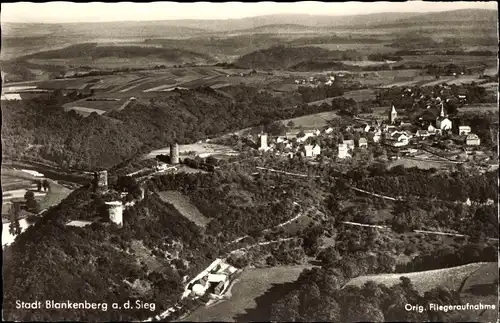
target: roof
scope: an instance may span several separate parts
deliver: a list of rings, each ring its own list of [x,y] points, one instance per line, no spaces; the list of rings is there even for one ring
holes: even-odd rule
[[[459,129],[471,129],[471,127],[469,126],[459,126]]]
[[[343,140],[343,143],[346,144],[353,144],[354,146],[354,140],[350,139],[352,140]]]
[[[470,134],[465,138],[468,140],[472,140],[479,139],[479,137],[475,134]]]
[[[359,141],[359,143],[367,143],[367,139],[365,138],[360,138]]]

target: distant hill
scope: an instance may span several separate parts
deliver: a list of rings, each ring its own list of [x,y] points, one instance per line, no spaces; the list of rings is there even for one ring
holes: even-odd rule
[[[311,26],[296,24],[272,24],[270,25],[265,25],[252,28],[236,30],[232,32],[237,33],[250,33],[248,34],[257,33],[281,34],[294,33],[317,33],[332,32],[332,28],[320,26],[319,27],[315,26]]]
[[[298,65],[300,65],[310,61],[329,61],[349,59],[357,56],[356,52],[350,51],[351,52],[333,51],[317,47],[298,47],[276,46],[269,47],[271,48],[256,51],[242,56],[234,62],[234,65],[243,68],[276,69],[288,69]]]
[[[194,52],[182,49],[161,48],[155,47],[127,46],[100,46],[96,43],[85,43],[71,46],[55,50],[41,52],[21,57],[25,59],[46,59],[44,60],[54,59],[90,58],[94,60],[104,58],[114,57],[115,58],[126,58],[147,57],[156,58],[176,63],[185,62],[194,62],[213,63],[214,61],[209,55]]]

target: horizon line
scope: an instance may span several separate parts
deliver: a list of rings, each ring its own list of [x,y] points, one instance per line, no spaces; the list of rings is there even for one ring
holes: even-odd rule
[[[480,8],[464,8],[462,9],[456,9],[437,11],[385,11],[368,13],[352,14],[319,14],[297,13],[278,13],[259,15],[254,15],[236,18],[174,18],[156,19],[148,20],[144,19],[136,20],[117,20],[95,21],[94,20],[84,21],[48,22],[40,21],[14,21],[4,20],[0,12],[0,25],[4,23],[15,24],[32,24],[55,25],[87,23],[91,24],[94,23],[125,23],[152,22],[175,21],[226,21],[248,19],[261,17],[278,16],[300,16],[323,17],[347,17],[364,16],[390,14],[408,14],[413,13],[416,15],[435,14],[447,12],[464,11],[494,11],[498,12],[498,8],[494,9]]]

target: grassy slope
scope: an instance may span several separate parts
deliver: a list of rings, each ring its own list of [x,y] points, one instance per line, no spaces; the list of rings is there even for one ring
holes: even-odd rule
[[[400,277],[404,276],[410,278],[417,291],[423,293],[435,287],[440,286],[446,287],[452,290],[459,290],[465,280],[473,277],[479,273],[479,270],[485,270],[482,268],[489,268],[490,270],[494,267],[489,263],[474,263],[455,267],[419,272],[386,274],[362,276],[357,277],[349,281],[346,285],[362,286],[369,281],[374,281],[379,284],[390,286],[400,283]]]
[[[192,204],[188,198],[180,192],[176,191],[166,191],[159,193],[160,198],[165,202],[173,205],[179,212],[181,214],[194,223],[200,227],[205,227],[210,219],[206,218],[198,209],[195,205]]]

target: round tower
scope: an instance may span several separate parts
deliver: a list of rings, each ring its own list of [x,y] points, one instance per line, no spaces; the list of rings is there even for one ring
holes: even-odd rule
[[[110,202],[105,202],[106,206],[107,206],[110,222],[114,223],[120,227],[123,225],[123,206],[122,202],[118,201],[112,201]]]
[[[179,164],[179,147],[177,143],[175,143],[170,145],[170,154],[171,164],[175,164],[173,165]]]

